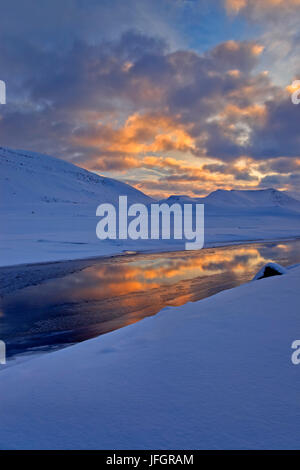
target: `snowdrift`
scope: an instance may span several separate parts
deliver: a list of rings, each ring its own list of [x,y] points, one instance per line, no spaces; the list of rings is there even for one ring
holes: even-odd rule
[[[293,365],[291,344],[300,336],[300,297],[299,293],[300,267],[289,270],[284,276],[271,277],[261,282],[253,282],[195,303],[187,304],[181,307],[164,309],[160,314],[111,333],[3,370],[0,374],[0,446],[4,449],[259,449],[298,449],[300,412],[300,366]]]

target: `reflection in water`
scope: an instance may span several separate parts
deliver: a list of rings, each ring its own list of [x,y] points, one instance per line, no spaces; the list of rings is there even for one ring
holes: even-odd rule
[[[257,244],[206,249],[196,252],[181,252],[130,256],[107,259],[91,260],[87,268],[86,261],[84,267],[78,261],[78,269],[61,277],[46,280],[40,284],[24,288],[3,297],[0,320],[0,338],[6,340],[8,356],[35,348],[81,341],[135,322],[145,317],[156,313],[166,306],[177,306],[204,298],[222,290],[236,286],[250,280],[263,264],[271,260],[286,265],[294,264],[300,261],[300,240],[287,242]]]

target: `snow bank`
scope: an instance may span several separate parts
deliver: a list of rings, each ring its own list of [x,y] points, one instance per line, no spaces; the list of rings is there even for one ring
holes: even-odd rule
[[[291,343],[300,337],[300,267],[289,270],[284,276],[273,277],[226,291],[204,300],[176,308],[168,308],[155,317],[148,318],[136,324],[100,337],[0,371],[0,447],[4,449],[86,449],[177,449],[207,448],[212,449],[282,449],[299,448],[300,399],[300,368],[291,363]]]

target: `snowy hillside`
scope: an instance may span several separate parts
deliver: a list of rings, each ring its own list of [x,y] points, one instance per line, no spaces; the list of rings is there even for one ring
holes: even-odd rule
[[[0,266],[28,263],[84,258],[95,256],[116,254],[127,250],[136,251],[168,251],[184,249],[184,241],[170,240],[112,240],[100,241],[96,236],[96,227],[98,220],[96,213],[97,206],[104,202],[117,203],[120,195],[127,195],[129,204],[136,202],[147,204],[153,202],[151,198],[130,186],[115,180],[99,176],[60,159],[31,152],[0,148],[0,216],[1,220],[0,241]],[[296,237],[300,235],[300,201],[294,199],[285,193],[271,189],[258,191],[215,191],[205,198],[192,199],[186,196],[171,196],[166,200],[167,204],[196,202],[205,204],[205,245],[220,244],[253,240]]]
[[[218,190],[213,192],[205,198],[203,198],[203,202],[207,204],[215,205],[222,207],[232,206],[236,208],[240,207],[244,207],[248,208],[253,207],[258,207],[262,208],[271,207],[276,207],[294,211],[300,212],[300,202],[283,192],[270,188],[271,189],[259,190]]]
[[[122,251],[126,248],[117,241],[107,243],[99,241],[96,236],[96,209],[99,204],[107,202],[116,204],[120,195],[127,195],[129,204],[137,202],[146,204],[152,202],[151,198],[127,184],[108,178],[102,177],[60,159],[37,153],[0,148],[0,215],[1,219],[0,242],[0,265],[7,265],[78,258],[101,255],[107,255]]]
[[[299,293],[300,267],[288,270],[286,274],[256,281],[197,302],[174,308],[167,308],[158,315],[100,337],[5,369],[1,372],[0,447],[7,449],[265,449],[299,449],[300,391],[300,366],[292,363],[292,344],[300,336],[300,298]]]
[[[263,240],[281,238],[300,237],[300,201],[296,200],[286,193],[271,188],[264,190],[217,190],[213,192],[206,197],[200,198],[190,198],[186,196],[178,196],[174,195],[159,202],[165,202],[169,205],[176,203],[183,205],[191,202],[204,204],[205,208],[205,246],[209,245],[258,240]]]
[[[299,201],[300,201],[300,192],[294,191],[286,191],[284,192],[293,198]]]
[[[117,203],[119,195],[128,195],[128,202],[140,202],[146,204],[151,202],[151,198],[132,187],[116,180],[99,176],[86,170],[60,159],[32,152],[18,151],[0,148],[0,171],[1,205],[11,205],[47,203],[86,204],[99,204],[103,202]]]
[[[174,195],[160,202],[165,202],[169,204],[177,203],[181,204],[195,202],[222,209],[222,210],[231,208],[237,210],[255,208],[279,208],[290,211],[300,212],[300,202],[286,193],[272,188],[268,189],[260,190],[217,190],[211,193],[207,197],[199,198],[192,198],[182,195],[178,196]]]

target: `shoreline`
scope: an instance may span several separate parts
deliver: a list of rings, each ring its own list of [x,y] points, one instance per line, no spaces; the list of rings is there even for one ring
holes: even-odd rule
[[[119,264],[151,259],[155,260],[166,257],[171,258],[180,256],[184,258],[188,258],[194,256],[209,254],[211,250],[217,250],[221,249],[234,250],[237,246],[245,247],[249,246],[253,247],[261,245],[270,245],[274,243],[287,242],[297,242],[300,237],[285,237],[269,240],[259,240],[244,242],[230,242],[206,247],[201,250],[191,251],[182,250],[143,252],[127,253],[103,256],[98,256],[86,258],[44,262],[6,266],[0,267],[0,300],[13,293],[21,289],[35,285],[39,285],[48,280],[60,278],[77,273],[92,266],[97,263],[112,264]]]
[[[236,240],[216,242],[210,242],[200,250],[184,250],[180,249],[166,250],[165,249],[159,250],[143,250],[139,251],[127,250],[106,255],[98,255],[79,258],[70,258],[36,262],[30,263],[22,263],[0,266],[0,273],[3,270],[31,267],[37,266],[54,265],[61,263],[83,262],[87,262],[104,259],[105,260],[116,259],[120,258],[141,256],[177,253],[188,253],[199,252],[204,250],[225,247],[244,245],[253,245],[261,243],[269,243],[289,241],[300,240],[300,234],[288,237],[279,237],[263,239]]]

